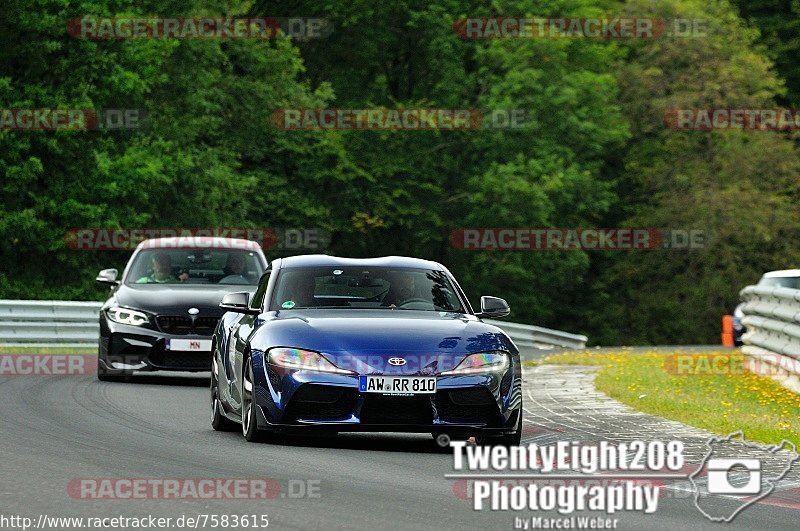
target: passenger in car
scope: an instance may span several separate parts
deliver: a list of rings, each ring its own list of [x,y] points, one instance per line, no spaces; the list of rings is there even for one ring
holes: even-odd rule
[[[152,262],[152,270],[151,274],[137,279],[136,283],[169,283],[178,280],[172,272],[172,264],[170,256],[166,253],[158,253],[154,255]]]

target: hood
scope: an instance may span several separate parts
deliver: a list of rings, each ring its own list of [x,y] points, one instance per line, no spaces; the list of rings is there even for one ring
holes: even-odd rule
[[[257,286],[231,285],[227,286],[169,285],[149,284],[140,286],[121,285],[109,303],[146,311],[157,315],[174,314],[184,314],[188,308],[196,307],[200,310],[200,315],[211,315],[218,316],[225,313],[218,307],[222,297],[228,293],[239,291],[248,291],[252,296]]]
[[[274,317],[260,330],[268,337],[257,338],[253,347],[287,346],[312,350],[322,353],[337,366],[366,374],[374,372],[410,374],[436,372],[453,368],[469,353],[497,350],[516,352],[516,347],[498,327],[481,322],[475,316],[442,312],[389,310],[318,309],[303,311],[274,311]],[[406,363],[398,368],[393,366],[387,361],[394,357],[402,357]]]

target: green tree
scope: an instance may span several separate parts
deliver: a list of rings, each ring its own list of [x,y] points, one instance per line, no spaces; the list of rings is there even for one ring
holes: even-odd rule
[[[0,39],[0,99],[3,107],[114,108],[146,108],[149,114],[145,128],[133,131],[0,131],[0,237],[4,243],[0,248],[0,297],[84,298],[102,296],[91,280],[98,267],[125,264],[120,253],[74,252],[65,246],[65,232],[73,227],[167,227],[307,225],[328,218],[330,207],[319,208],[351,186],[335,187],[329,182],[356,178],[359,172],[350,170],[339,136],[288,135],[268,126],[272,109],[290,104],[323,105],[332,95],[326,84],[313,89],[299,78],[304,67],[296,49],[288,39],[186,40],[165,39],[83,40],[67,36],[67,20],[89,14],[104,16],[132,16],[153,13],[158,6],[170,15],[179,16],[243,12],[239,2],[178,2],[136,6],[131,2],[45,0],[33,6],[24,1],[6,1]]]
[[[411,0],[377,5],[371,2],[284,2],[257,5],[253,12],[261,15],[302,13],[329,19],[336,30],[328,38],[299,45],[308,69],[304,75],[313,83],[332,82],[336,107],[393,107],[476,108],[484,111],[522,109],[531,116],[527,127],[515,130],[346,132],[344,136],[348,154],[369,180],[369,188],[349,207],[354,209],[350,234],[341,234],[336,249],[357,255],[412,254],[444,261],[461,278],[473,302],[479,294],[498,293],[508,297],[517,320],[567,327],[579,327],[572,303],[586,291],[587,256],[580,252],[470,252],[451,248],[447,237],[452,230],[472,226],[595,226],[614,198],[613,185],[602,169],[617,156],[629,133],[615,99],[617,91],[613,70],[619,51],[614,43],[544,40],[475,41],[461,39],[452,26],[460,17],[541,14],[553,3],[499,2],[490,7],[478,2],[428,2]],[[566,15],[579,16],[599,12],[595,2],[578,1],[559,5]]]
[[[665,17],[708,19],[710,31],[706,38],[661,39],[631,43],[629,54],[618,70],[622,104],[634,130],[619,182],[621,226],[706,230],[708,243],[704,249],[692,251],[664,250],[599,257],[592,267],[598,274],[587,315],[598,341],[615,344],[719,342],[720,316],[733,310],[741,288],[757,280],[765,270],[795,266],[800,254],[794,243],[798,235],[797,196],[800,168],[792,139],[781,133],[745,131],[676,131],[665,128],[664,113],[672,108],[772,107],[783,86],[768,60],[754,45],[758,33],[746,27],[728,3],[666,0],[655,3],[633,0],[625,4],[628,11]]]
[[[800,105],[800,69],[797,65],[797,58],[800,53],[800,2],[796,0],[736,0],[732,3],[738,7],[740,13],[743,18],[759,29],[760,35],[758,42],[763,46],[763,50],[774,63],[777,71],[786,83],[787,93],[778,98],[779,103],[785,105],[796,106]]]

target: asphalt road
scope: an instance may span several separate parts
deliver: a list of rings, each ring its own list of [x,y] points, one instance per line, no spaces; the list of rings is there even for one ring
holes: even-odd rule
[[[532,512],[475,511],[444,475],[453,472],[451,455],[437,449],[429,435],[351,434],[329,439],[291,440],[280,444],[247,444],[239,433],[221,433],[211,430],[206,377],[159,374],[136,377],[132,383],[101,383],[92,376],[39,377],[27,376],[0,377],[0,453],[2,460],[0,483],[0,516],[95,516],[172,517],[201,515],[268,514],[271,529],[369,528],[386,529],[475,528],[512,529],[515,517],[530,518]],[[266,500],[93,500],[79,499],[68,487],[78,478],[269,478],[280,483],[281,494]],[[619,528],[638,529],[647,528],[796,529],[799,512],[789,508],[756,505],[747,509],[730,525],[713,525],[698,514],[690,499],[661,499],[656,515],[620,514]],[[318,482],[319,496],[293,498],[308,481]],[[528,440],[532,429],[526,423]]]

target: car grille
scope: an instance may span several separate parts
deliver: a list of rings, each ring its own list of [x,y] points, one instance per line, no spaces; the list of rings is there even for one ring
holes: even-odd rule
[[[110,366],[116,363],[122,363],[128,365],[138,365],[148,358],[151,351],[151,347],[138,345],[132,345],[127,342],[120,336],[113,335],[109,338],[101,338],[100,345],[100,354]]]
[[[282,385],[282,380],[280,376],[273,370],[269,364],[267,364],[267,374],[270,383],[272,387],[275,392],[281,392],[282,388],[281,383]]]
[[[149,357],[150,363],[160,368],[182,370],[201,370],[206,371],[211,369],[211,360],[212,358],[210,353],[196,352],[187,352],[167,351],[159,349],[153,349]]]
[[[99,347],[98,345],[100,355],[104,355],[108,353],[109,345],[109,337],[101,335],[99,339]]]
[[[499,410],[494,398],[486,388],[480,387],[437,392],[437,406],[439,417],[445,421],[454,422],[463,422],[489,424],[498,420]]]
[[[165,333],[179,335],[195,334],[205,336],[211,336],[213,333],[219,320],[219,317],[199,317],[195,319],[193,323],[191,318],[186,316],[177,316],[163,315],[156,318],[157,323],[160,330]]]
[[[415,396],[411,397],[393,396],[372,395],[365,397],[361,412],[361,424],[433,424],[433,412],[430,398],[426,396]]]
[[[341,419],[350,416],[354,408],[359,394],[355,389],[341,388],[337,387],[311,384],[304,384],[295,391],[286,409],[285,418],[287,423],[294,422],[300,419]]]
[[[173,334],[186,334],[190,333],[192,326],[192,322],[190,317],[178,316],[157,316],[157,322],[159,327],[163,332]]]
[[[504,376],[501,382],[501,387],[500,391],[501,395],[505,397],[508,393],[511,387],[513,371],[509,370]]]

